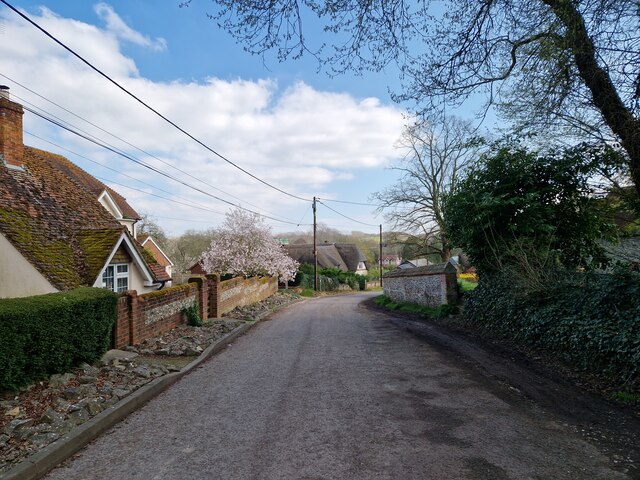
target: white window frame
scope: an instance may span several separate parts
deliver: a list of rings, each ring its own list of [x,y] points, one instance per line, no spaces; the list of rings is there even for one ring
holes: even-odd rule
[[[107,266],[103,272],[103,282],[102,284],[103,288],[107,288],[117,293],[121,293],[125,291],[129,290],[130,285],[129,280],[129,264],[125,263],[118,264],[111,264]],[[113,278],[113,284],[110,289],[105,280],[105,275],[110,271]],[[121,288],[118,284],[118,280],[126,280],[126,288]]]

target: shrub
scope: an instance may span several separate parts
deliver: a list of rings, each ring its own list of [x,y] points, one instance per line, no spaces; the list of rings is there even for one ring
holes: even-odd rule
[[[640,380],[640,274],[631,272],[621,272],[610,274],[588,274],[566,273],[544,289],[533,292],[520,287],[505,275],[496,275],[481,279],[477,289],[466,294],[465,311],[466,321],[476,325],[486,332],[503,336],[559,355],[561,359],[582,370],[614,376],[619,383],[632,383]]]
[[[0,300],[0,390],[16,388],[55,373],[65,372],[82,362],[92,362],[100,358],[109,347],[112,328],[117,315],[117,296],[112,292],[103,289],[89,288],[82,288],[76,290],[24,298]]]
[[[183,309],[182,312],[187,318],[187,323],[189,326],[200,327],[204,324],[199,314],[198,309],[194,303],[188,307]]]

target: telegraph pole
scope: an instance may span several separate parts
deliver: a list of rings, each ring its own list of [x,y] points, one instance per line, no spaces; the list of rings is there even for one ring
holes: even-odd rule
[[[317,232],[317,227],[316,204],[316,198],[314,195],[313,200],[313,245],[314,267],[314,291],[318,291],[317,261],[317,240],[316,236]]]
[[[380,287],[384,286],[383,285],[382,274],[383,274],[382,265],[382,249],[383,245],[382,238],[382,224],[380,224],[379,227],[379,262],[380,282]]]

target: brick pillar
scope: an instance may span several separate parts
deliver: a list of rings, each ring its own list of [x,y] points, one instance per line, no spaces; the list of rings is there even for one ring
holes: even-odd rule
[[[209,318],[219,319],[222,316],[221,301],[220,295],[221,291],[221,282],[219,274],[210,274],[206,276],[208,285],[209,293]]]
[[[23,114],[23,109],[20,104],[10,101],[6,92],[0,99],[0,153],[5,163],[12,166],[19,167],[23,166],[23,155],[24,151],[23,136],[23,124],[22,120]]]
[[[191,277],[188,279],[188,283],[195,283],[197,286],[197,298],[199,313],[201,319],[206,321],[209,317],[209,287],[207,279],[201,276]]]
[[[129,300],[129,331],[130,335],[129,344],[132,345],[136,345],[139,341],[141,335],[140,328],[140,314],[139,299],[137,293],[134,289],[128,292]]]
[[[130,297],[126,294],[122,294],[118,300],[117,317],[114,329],[114,348],[120,348],[129,345],[130,337]]]

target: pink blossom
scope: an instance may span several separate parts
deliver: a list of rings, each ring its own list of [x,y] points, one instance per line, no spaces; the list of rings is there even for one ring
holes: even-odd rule
[[[210,247],[202,256],[202,263],[207,273],[226,273],[248,277],[253,276],[277,276],[283,282],[291,280],[295,277],[299,264],[287,255],[281,244],[272,237],[270,228],[259,215],[236,209],[227,213],[223,226],[219,229],[217,238],[213,240]]]

